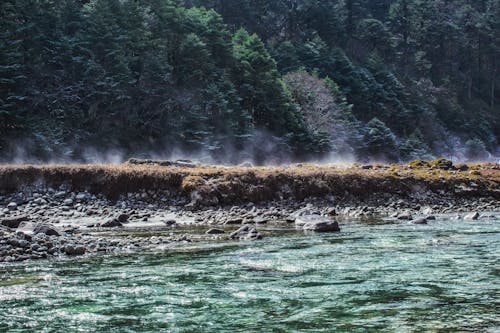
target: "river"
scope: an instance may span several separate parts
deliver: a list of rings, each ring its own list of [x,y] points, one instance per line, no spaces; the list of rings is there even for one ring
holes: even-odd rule
[[[286,332],[415,332],[500,331],[500,221],[498,217],[473,221],[454,220],[444,216],[426,225],[342,222],[340,234],[305,234],[290,232],[271,232],[263,241],[196,243],[144,253],[110,255],[69,260],[36,261],[0,267],[0,332]]]

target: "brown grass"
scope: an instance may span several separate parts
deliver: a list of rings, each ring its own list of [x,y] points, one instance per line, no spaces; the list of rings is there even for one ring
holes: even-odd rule
[[[43,184],[55,187],[66,183],[73,191],[88,190],[94,193],[101,193],[112,199],[117,199],[120,195],[146,190],[158,192],[167,191],[176,195],[189,197],[195,190],[206,196],[217,196],[220,203],[255,202],[283,198],[303,199],[309,197],[331,195],[365,198],[378,193],[387,193],[410,197],[416,191],[428,190],[437,193],[445,193],[452,196],[466,196],[500,198],[500,166],[496,164],[470,165],[465,171],[457,170],[444,170],[431,163],[413,163],[408,165],[375,165],[368,170],[359,165],[324,165],[300,164],[283,167],[259,167],[247,168],[216,166],[200,166],[195,168],[169,167],[154,165],[132,165],[127,163],[119,165],[0,165],[0,192],[15,192],[29,185]],[[456,190],[465,187],[470,189],[467,191]]]

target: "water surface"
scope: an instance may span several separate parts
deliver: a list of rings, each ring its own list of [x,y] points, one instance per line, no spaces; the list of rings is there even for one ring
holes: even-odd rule
[[[287,233],[269,237],[259,242],[202,243],[169,250],[118,256],[93,257],[70,261],[41,261],[0,267],[0,332],[34,331],[41,332],[332,332],[436,332],[477,331],[498,332],[500,328],[500,242],[499,219],[486,219],[470,222],[441,219],[428,225],[343,223],[341,233],[323,235]]]

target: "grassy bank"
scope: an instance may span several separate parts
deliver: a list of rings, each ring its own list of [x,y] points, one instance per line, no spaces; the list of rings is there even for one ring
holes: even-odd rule
[[[42,185],[55,187],[65,184],[75,191],[87,190],[93,193],[101,193],[112,199],[117,199],[122,195],[146,190],[152,193],[169,196],[182,196],[191,197],[195,205],[211,205],[266,201],[286,198],[303,199],[309,197],[322,197],[330,195],[362,199],[379,194],[389,194],[407,198],[416,195],[444,195],[452,197],[488,197],[500,199],[500,168],[499,164],[454,165],[444,160],[429,162],[415,161],[407,165],[326,165],[298,164],[282,167],[232,167],[199,165],[195,166],[164,166],[156,164],[88,165],[6,165],[0,166],[0,190],[5,193],[19,191],[31,185]]]

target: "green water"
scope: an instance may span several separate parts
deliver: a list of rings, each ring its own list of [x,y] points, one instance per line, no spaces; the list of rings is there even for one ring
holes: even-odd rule
[[[471,222],[438,220],[428,225],[342,223],[342,233],[323,235],[286,234],[268,237],[261,242],[203,244],[151,253],[81,259],[76,261],[43,261],[0,268],[0,332],[313,332],[498,332],[500,328],[500,220],[491,219]]]

